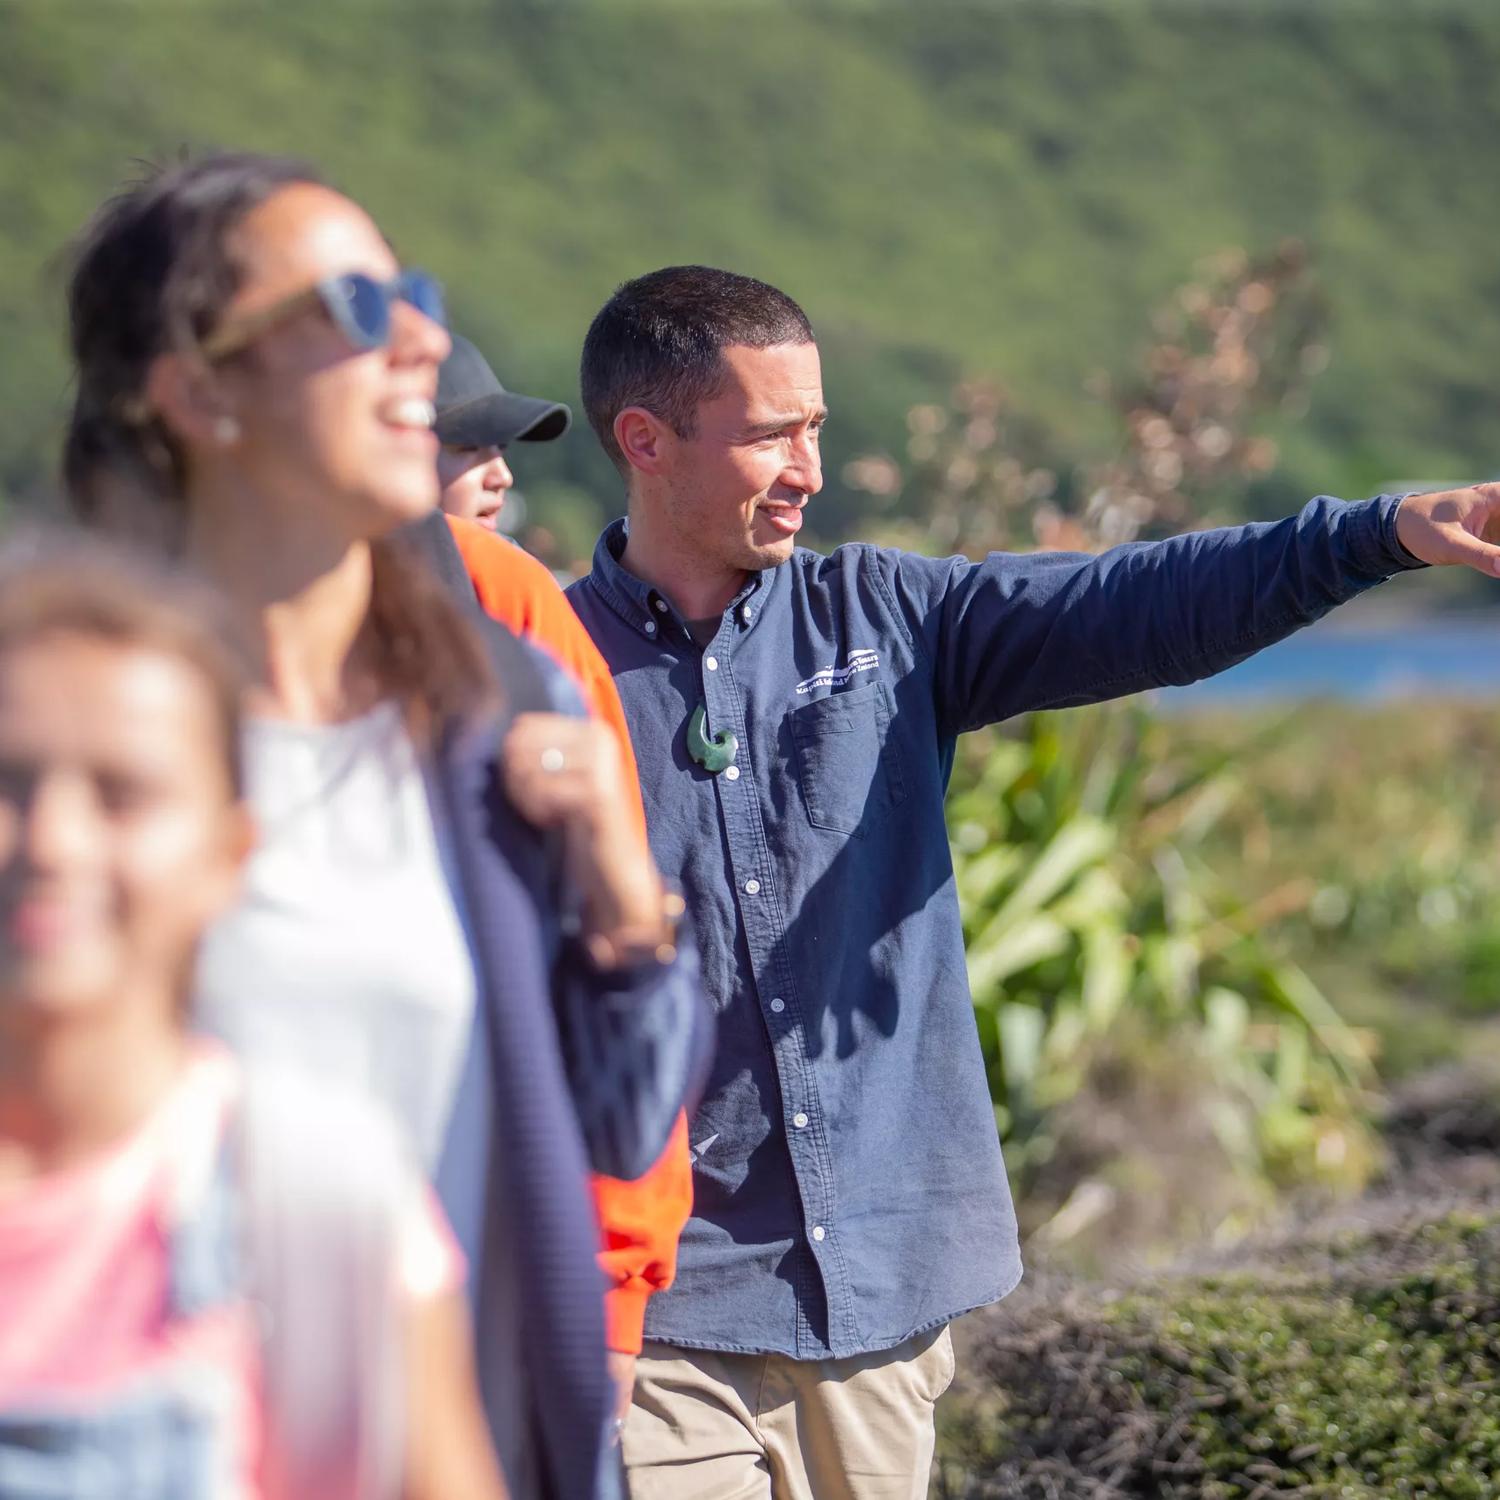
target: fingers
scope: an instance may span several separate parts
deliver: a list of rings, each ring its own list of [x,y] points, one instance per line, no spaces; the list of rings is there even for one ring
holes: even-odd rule
[[[638,933],[662,926],[661,884],[645,843],[631,818],[619,745],[612,731],[601,724],[557,715],[526,715],[517,718],[501,750],[501,774],[507,795],[519,814],[538,827],[559,829],[566,845],[569,879],[579,898],[587,942],[597,962],[609,966],[620,951],[629,951]]]
[[[1500,547],[1485,539],[1489,536],[1500,536],[1500,484],[1486,483],[1466,489],[1407,496],[1396,513],[1396,530],[1402,545],[1419,560],[1434,565],[1463,565],[1492,577],[1500,575]]]
[[[1446,560],[1456,565],[1463,565],[1490,576],[1500,576],[1500,548],[1484,541],[1456,526],[1447,540],[1451,556]]]
[[[565,768],[554,773],[538,764],[537,758],[507,755],[502,758],[502,772],[507,795],[518,812],[530,822],[542,828],[568,822],[591,810],[597,803],[596,786],[586,770]]]
[[[518,716],[502,748],[502,774],[508,795],[520,814],[542,827],[575,820],[595,822],[607,811],[606,804],[621,798],[619,752],[610,730],[597,723],[549,713]]]
[[[554,745],[566,749],[575,748],[582,753],[612,741],[612,732],[596,721],[563,714],[529,713],[517,716],[506,739],[507,752],[514,745],[520,754]]]
[[[636,1355],[611,1350],[607,1352],[608,1370],[615,1387],[616,1397],[615,1416],[617,1423],[622,1423],[628,1414],[632,1399],[636,1365]]]
[[[1454,517],[1442,516],[1439,526],[1453,552],[1452,561],[1492,576],[1500,575],[1500,548],[1487,538],[1500,535],[1500,483],[1484,483],[1473,486],[1463,497],[1465,502]]]

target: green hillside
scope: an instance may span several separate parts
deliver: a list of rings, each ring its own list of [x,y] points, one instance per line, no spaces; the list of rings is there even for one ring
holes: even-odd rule
[[[1332,307],[1334,360],[1305,417],[1282,432],[1284,465],[1255,498],[1266,509],[1317,488],[1357,494],[1389,479],[1493,471],[1494,353],[1500,338],[1500,209],[1492,171],[1500,141],[1500,9],[1422,3],[1188,4],[601,4],[360,3],[350,0],[0,0],[0,399],[0,491],[23,499],[45,492],[64,387],[54,253],[130,163],[195,143],[304,151],[371,206],[408,256],[448,282],[459,321],[514,382],[567,398],[586,320],[618,279],[665,262],[704,258],[782,283],[807,304],[827,351],[831,473],[816,525],[826,539],[858,525],[858,498],[840,491],[838,467],[853,450],[900,444],[905,405],[940,396],[959,371],[995,372],[1081,451],[1104,437],[1104,417],[1083,392],[1090,371],[1123,365],[1144,336],[1150,307],[1225,244],[1262,248],[1289,234],[1311,242]],[[558,511],[614,503],[615,482],[584,434],[552,453],[527,455],[522,478]]]

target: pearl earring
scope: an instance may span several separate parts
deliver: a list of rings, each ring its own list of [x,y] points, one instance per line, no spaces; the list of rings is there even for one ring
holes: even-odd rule
[[[215,441],[222,446],[228,446],[239,440],[241,431],[240,425],[236,419],[227,415],[222,415],[215,419],[212,430]]]

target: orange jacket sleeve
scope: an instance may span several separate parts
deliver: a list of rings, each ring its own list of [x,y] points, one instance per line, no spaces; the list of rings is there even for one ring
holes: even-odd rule
[[[447,518],[482,606],[496,619],[549,654],[576,681],[592,714],[609,724],[618,737],[640,831],[645,836],[645,818],[638,787],[635,760],[622,705],[607,666],[545,565],[507,540],[470,521]],[[606,1295],[607,1336],[611,1350],[639,1353],[646,1304],[651,1293],[667,1288],[675,1273],[677,1241],[691,1209],[692,1183],[686,1120],[681,1116],[661,1157],[643,1177],[629,1182],[596,1175],[592,1183],[603,1243],[599,1259],[611,1286]]]

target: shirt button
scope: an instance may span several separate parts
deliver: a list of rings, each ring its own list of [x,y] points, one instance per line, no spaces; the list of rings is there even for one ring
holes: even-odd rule
[[[747,894],[754,895],[760,892],[761,884],[757,879],[752,878],[745,882],[744,889]]]
[[[785,1001],[778,997],[770,1000],[770,1009],[775,1013],[780,1013],[784,1011],[785,1007]]]
[[[654,602],[654,607],[658,613],[666,613],[668,606],[667,602],[661,598],[657,598]]]
[[[809,1124],[809,1116],[804,1112],[800,1111],[794,1114],[792,1122],[797,1129],[803,1129]]]
[[[742,620],[748,623],[751,619],[754,612],[749,605],[742,607],[741,614]]]
[[[739,768],[734,765],[727,767],[724,773],[727,779],[733,781],[738,779],[740,774]]]
[[[822,1225],[816,1225],[812,1230],[812,1238],[818,1242],[822,1242],[826,1236],[826,1230]]]
[[[718,667],[718,663],[716,657],[710,655],[705,658],[704,664],[707,670],[712,671],[716,671]]]
[[[657,630],[657,626],[655,622],[648,619],[644,624],[643,628],[645,633],[649,636],[654,635]]]

